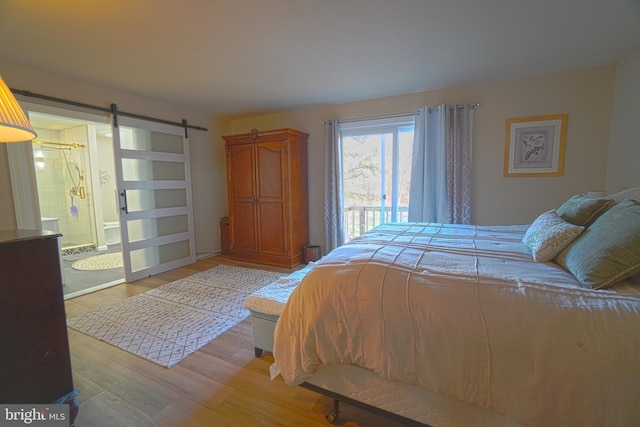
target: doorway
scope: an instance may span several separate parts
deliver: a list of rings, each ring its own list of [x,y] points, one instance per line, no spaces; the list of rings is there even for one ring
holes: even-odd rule
[[[130,118],[131,114],[105,116],[37,104],[21,103],[38,135],[33,142],[11,144],[7,147],[17,226],[26,229],[48,229],[62,234],[59,239],[65,299],[124,282],[129,282],[195,262],[195,254],[188,133],[186,124],[173,124],[155,119]],[[78,274],[80,289],[74,289],[71,282]]]
[[[408,222],[408,208],[415,115],[352,121],[340,124],[340,132],[342,147],[344,202],[345,208],[344,215],[345,237],[348,241],[381,224],[392,222]]]
[[[95,121],[87,117],[79,118],[73,116],[72,112],[40,106],[26,109],[30,121],[39,136],[31,144],[42,229],[61,233],[59,241],[63,276],[63,291],[66,299],[121,283],[126,280],[122,260],[113,142],[111,125],[97,116]]]

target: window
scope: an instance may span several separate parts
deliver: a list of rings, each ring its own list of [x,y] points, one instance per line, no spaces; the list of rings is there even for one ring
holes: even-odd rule
[[[378,225],[389,222],[407,222],[408,218],[409,185],[411,173],[412,154],[415,115],[379,119],[354,121],[339,124],[343,150],[343,180],[345,213],[346,242]]]

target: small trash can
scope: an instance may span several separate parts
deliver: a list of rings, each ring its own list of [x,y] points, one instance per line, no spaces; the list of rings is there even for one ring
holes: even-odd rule
[[[317,245],[308,245],[303,247],[303,263],[307,263],[314,262],[320,259],[321,255],[321,247]]]
[[[221,250],[222,254],[229,254],[230,250],[229,222],[229,217],[222,217],[220,220],[220,226],[221,246]]]

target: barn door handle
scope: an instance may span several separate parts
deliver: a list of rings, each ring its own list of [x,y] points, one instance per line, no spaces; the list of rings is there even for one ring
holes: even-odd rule
[[[128,207],[127,202],[126,189],[120,193],[120,195],[123,199],[123,205],[121,208],[121,210],[128,214]]]

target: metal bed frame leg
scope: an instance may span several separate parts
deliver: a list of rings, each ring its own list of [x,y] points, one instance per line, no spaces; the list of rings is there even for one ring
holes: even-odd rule
[[[428,424],[382,409],[344,395],[328,390],[316,385],[305,382],[300,385],[300,386],[330,398],[334,400],[334,406],[325,416],[326,421],[333,424],[340,412],[339,407],[340,402],[363,409],[397,422],[407,426],[416,427],[431,427]]]
[[[338,416],[340,412],[339,407],[339,400],[337,399],[333,399],[334,403],[334,405],[332,409],[327,413],[325,417],[326,421],[332,424],[333,424],[335,420]]]

